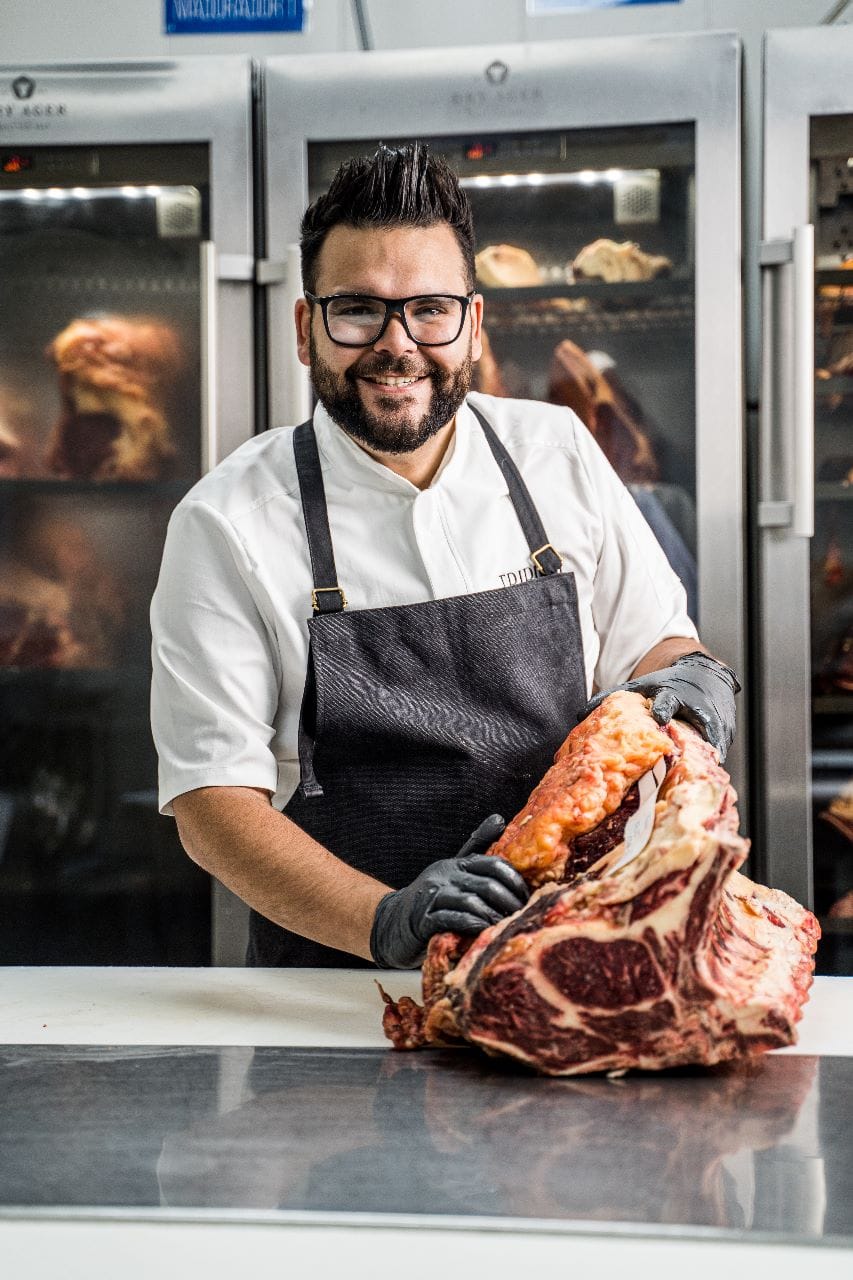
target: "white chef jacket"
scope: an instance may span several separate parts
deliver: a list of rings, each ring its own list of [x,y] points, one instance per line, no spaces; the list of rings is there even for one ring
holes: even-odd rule
[[[277,808],[284,808],[299,782],[298,724],[307,664],[312,578],[290,428],[269,430],[242,445],[191,489],[172,514],[151,612],[153,639],[152,728],[159,755],[160,811],[171,815],[173,797],[198,787],[222,785],[268,789]],[[338,578],[351,610],[399,605],[499,588],[533,577],[528,548],[504,479],[476,418],[466,403],[457,411],[455,435],[432,485],[422,490],[376,461],[337,427],[320,405],[314,414]],[[632,498],[579,418],[563,407],[471,394],[519,467],[552,543],[576,578],[587,685],[605,688],[624,681],[652,646],[669,637],[697,635],[686,609],[685,592]]]

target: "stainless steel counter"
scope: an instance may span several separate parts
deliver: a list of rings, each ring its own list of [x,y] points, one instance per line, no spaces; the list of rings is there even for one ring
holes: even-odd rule
[[[286,1210],[292,1213],[439,1215],[707,1229],[815,1242],[832,1237],[853,1243],[853,1154],[845,1109],[853,1095],[853,1058],[777,1057],[722,1071],[688,1070],[622,1079],[546,1080],[464,1050],[401,1054],[359,1049],[25,1046],[0,1048],[0,1202],[8,1206]]]
[[[746,1066],[605,1078],[547,1079],[465,1049],[399,1054],[376,1046],[380,1008],[369,972],[159,971],[123,970],[27,971],[6,971],[0,984],[0,1088],[0,1229],[88,1222],[263,1224],[305,1229],[403,1231],[465,1233],[584,1242],[603,1233],[610,1239],[756,1246],[801,1254],[803,1246],[819,1246],[823,1276],[853,1247],[853,1045],[848,1044],[853,979],[819,979],[803,1025],[803,1051],[769,1055]],[[180,1009],[187,1043],[156,1044],[156,1034],[174,1023]],[[397,974],[388,981],[395,994],[416,990],[416,975]],[[135,1024],[140,1044],[126,1043]],[[829,1028],[841,1022],[841,1041]]]

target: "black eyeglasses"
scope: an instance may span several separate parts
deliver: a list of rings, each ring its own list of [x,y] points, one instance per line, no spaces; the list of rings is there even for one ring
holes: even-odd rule
[[[307,291],[304,296],[321,307],[326,331],[330,339],[338,345],[349,347],[369,346],[377,342],[385,331],[393,315],[398,316],[409,338],[419,346],[440,346],[452,344],[460,335],[469,306],[474,296],[473,292],[465,296],[446,294],[420,295],[394,299],[358,294],[343,294],[318,297]]]

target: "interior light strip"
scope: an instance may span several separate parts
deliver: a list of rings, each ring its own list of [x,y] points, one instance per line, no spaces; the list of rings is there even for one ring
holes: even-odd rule
[[[464,187],[484,189],[570,185],[591,186],[605,183],[613,184],[627,177],[659,177],[659,170],[655,169],[638,170],[634,169],[609,168],[605,170],[587,169],[573,172],[551,173],[532,172],[526,173],[507,173],[499,175],[481,174],[460,177],[460,185]]]
[[[200,194],[196,187],[188,186],[164,186],[147,184],[138,186],[128,185],[117,187],[89,187],[77,186],[66,188],[52,186],[47,188],[31,187],[19,188],[12,190],[0,190],[0,200],[27,200],[36,201],[75,200],[88,201],[106,198],[118,199],[135,199],[165,195],[199,198]]]

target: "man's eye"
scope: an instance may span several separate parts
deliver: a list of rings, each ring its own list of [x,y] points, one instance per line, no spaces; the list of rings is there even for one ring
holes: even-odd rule
[[[380,314],[376,308],[361,302],[344,303],[336,305],[333,309],[332,314],[336,316],[344,317],[350,319],[373,318]]]
[[[448,300],[436,299],[426,299],[414,305],[413,310],[415,316],[422,319],[434,317],[446,316],[452,308],[452,304]]]

